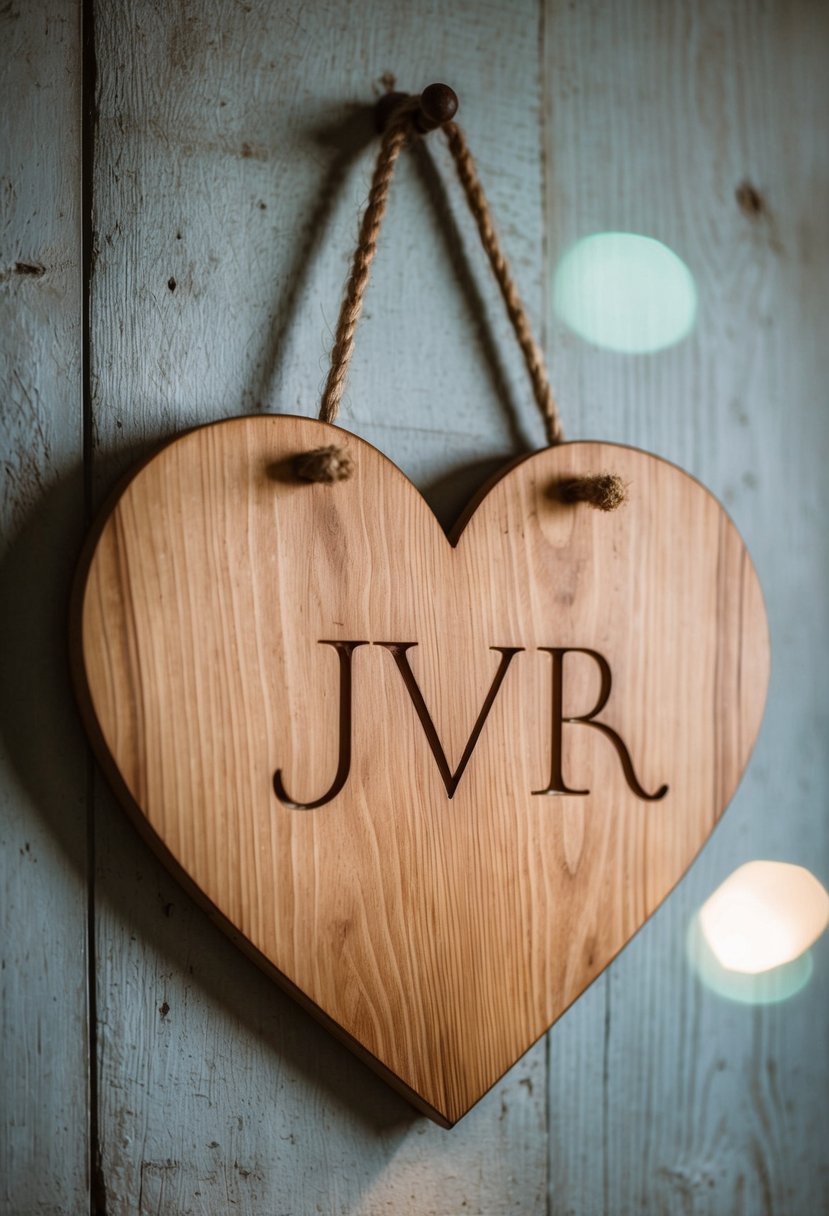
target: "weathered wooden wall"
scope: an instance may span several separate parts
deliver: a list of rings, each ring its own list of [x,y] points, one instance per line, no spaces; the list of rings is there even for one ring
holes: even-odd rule
[[[824,133],[829,112],[829,7],[809,2],[668,4],[625,1],[549,7],[545,44],[548,128],[547,249],[551,260],[580,233],[616,229],[653,234],[676,250],[694,272],[700,296],[698,325],[691,339],[658,355],[633,358],[587,351],[557,328],[548,336],[559,388],[578,434],[604,434],[655,450],[691,470],[723,500],[748,543],[764,587],[772,637],[772,680],[764,727],[742,786],[696,866],[618,962],[549,1036],[550,1183],[552,1212],[774,1214],[829,1211],[829,1165],[819,1130],[829,1091],[825,1045],[829,975],[825,940],[811,986],[786,1004],[761,1008],[730,1004],[703,989],[688,970],[683,941],[692,912],[736,866],[753,857],[801,862],[828,881],[826,716],[827,648],[823,632],[829,567],[826,540],[827,485],[819,471],[829,443],[829,397],[821,305],[829,291],[829,149]]]
[[[372,156],[371,99],[392,72],[403,89],[446,78],[460,92],[463,120],[524,295],[544,340],[569,433],[645,446],[692,470],[722,498],[749,543],[767,595],[775,662],[769,709],[753,763],[725,820],[687,878],[611,969],[453,1132],[423,1122],[256,971],[181,893],[138,839],[96,776],[87,798],[86,757],[68,697],[60,647],[64,586],[82,519],[79,14],[73,2],[4,9],[7,60],[2,213],[4,523],[2,733],[4,1131],[0,1145],[0,1194],[13,1216],[89,1210],[86,980],[92,975],[100,1182],[91,1202],[111,1215],[243,1212],[257,1216],[333,1214],[674,1213],[808,1216],[829,1209],[821,1114],[827,1088],[825,1036],[829,957],[822,942],[811,984],[787,1004],[762,1008],[730,1005],[702,988],[687,966],[683,937],[694,909],[734,866],[756,856],[803,862],[829,882],[825,805],[829,774],[821,734],[826,705],[827,356],[822,315],[829,287],[828,10],[817,0],[580,3],[540,0],[352,5],[334,3],[122,0],[94,6],[97,73],[87,471],[96,500],[128,464],[183,426],[247,410],[314,411]],[[543,438],[508,330],[440,143],[429,140],[429,155],[409,156],[399,171],[359,339],[344,421],[403,466],[446,521],[497,461]],[[549,285],[560,253],[578,236],[615,228],[658,236],[691,266],[702,299],[696,332],[674,350],[627,357],[586,346],[552,318]]]
[[[69,688],[64,641],[68,586],[84,524],[81,383],[81,112],[80,19],[75,0],[44,0],[40,4],[0,6],[3,123],[0,134],[0,479],[0,1040],[0,1208],[14,1215],[58,1216],[88,1210],[87,963],[87,759]]]

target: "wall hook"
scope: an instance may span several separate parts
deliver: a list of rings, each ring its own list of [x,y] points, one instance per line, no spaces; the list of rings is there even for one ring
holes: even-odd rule
[[[450,86],[440,83],[433,83],[425,88],[419,97],[419,108],[414,117],[415,127],[421,134],[425,134],[447,123],[453,119],[457,111],[459,103],[457,95]],[[378,101],[375,108],[375,119],[378,133],[382,133],[394,112],[400,104],[410,98],[410,94],[399,92],[391,92],[382,96]]]

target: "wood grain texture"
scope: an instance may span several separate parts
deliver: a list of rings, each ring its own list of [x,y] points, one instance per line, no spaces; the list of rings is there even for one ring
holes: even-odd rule
[[[701,1216],[826,1212],[828,1192],[821,1111],[829,1084],[826,1068],[827,942],[817,943],[814,977],[806,990],[778,1007],[732,1005],[705,989],[688,968],[684,937],[693,912],[735,867],[755,857],[800,862],[827,884],[829,860],[825,803],[829,774],[825,744],[827,551],[826,546],[827,357],[819,302],[829,291],[829,160],[824,133],[829,115],[826,63],[829,34],[826,6],[808,3],[663,5],[642,2],[568,5],[546,3],[547,282],[568,245],[593,231],[628,230],[664,240],[692,269],[701,301],[695,331],[685,343],[652,356],[625,357],[585,345],[550,314],[550,345],[560,398],[573,435],[598,435],[640,444],[682,463],[723,499],[748,544],[766,593],[774,657],[768,709],[754,759],[721,827],[679,888],[608,972],[550,1034],[550,1209],[556,1213],[692,1213]],[[737,197],[744,182],[757,193],[754,208]]]
[[[12,1216],[56,1216],[88,1210],[86,943],[86,760],[66,671],[64,618],[72,567],[83,529],[80,354],[80,29],[77,3],[50,0],[38,5],[4,5],[0,15],[2,126],[0,133],[0,562],[0,1054],[0,1210]]]
[[[541,197],[537,5],[493,2],[444,9],[431,3],[373,5],[370,22],[335,5],[198,4],[161,11],[151,3],[98,5],[99,128],[95,193],[99,250],[92,297],[97,482],[103,491],[137,458],[186,425],[257,408],[313,413],[324,380],[326,355],[374,155],[370,106],[386,71],[405,89],[442,77],[459,90],[464,122],[527,305],[541,317]],[[100,790],[97,816],[101,1111],[102,1147],[110,1210],[184,1211],[223,1208],[228,1193],[245,1212],[435,1212],[535,1213],[546,1191],[544,1052],[535,1050],[445,1141],[445,1132],[412,1118],[409,1108],[236,954],[145,850],[113,801]],[[442,149],[430,143],[436,171],[423,158],[406,158],[397,176],[360,332],[343,422],[391,454],[449,520],[494,465],[542,435],[500,303]]]
[[[346,440],[356,475],[335,487],[303,484],[291,472],[293,459],[344,434],[312,420],[246,418],[198,430],[172,443],[136,474],[104,522],[77,590],[78,687],[116,785],[189,880],[269,965],[396,1079],[417,1104],[445,1125],[453,1125],[600,973],[681,877],[730,800],[759,729],[768,675],[766,622],[759,585],[740,538],[716,500],[682,471],[644,453],[596,444],[564,445],[522,460],[494,482],[450,545],[424,500],[385,456],[353,437]],[[608,467],[629,486],[629,503],[611,515],[560,501],[562,485]]]

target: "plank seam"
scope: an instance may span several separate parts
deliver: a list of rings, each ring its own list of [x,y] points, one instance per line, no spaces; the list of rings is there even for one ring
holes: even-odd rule
[[[81,256],[82,278],[81,329],[82,458],[84,514],[88,526],[93,512],[93,457],[94,439],[91,364],[91,291],[95,260],[95,237],[93,216],[94,144],[97,127],[97,73],[94,0],[80,0],[82,60],[81,171]],[[88,1105],[88,1172],[90,1216],[106,1216],[106,1189],[103,1175],[99,1123],[97,1014],[96,886],[95,882],[96,860],[94,782],[95,771],[91,748],[86,744],[86,866],[87,904],[86,908]]]
[[[549,248],[547,236],[548,169],[547,160],[547,139],[549,83],[547,69],[547,38],[548,28],[546,0],[538,0],[538,68],[539,117],[537,125],[539,144],[541,231],[541,277],[539,309],[539,340],[552,383],[553,370],[548,345],[548,296],[546,285],[549,266]],[[553,1207],[551,1159],[551,1110],[552,1054],[551,1030],[545,1034],[544,1061],[544,1142],[545,1216],[553,1216]]]

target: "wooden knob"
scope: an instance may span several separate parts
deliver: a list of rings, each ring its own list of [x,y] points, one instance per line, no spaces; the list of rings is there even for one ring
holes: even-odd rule
[[[447,85],[440,83],[433,83],[425,88],[420,97],[420,109],[416,117],[416,124],[419,130],[424,133],[442,126],[453,119],[457,111],[459,102],[456,93]]]
[[[442,126],[454,118],[459,104],[457,95],[449,86],[439,83],[428,85],[419,98],[419,108],[414,117],[414,122],[418,131],[423,134]],[[409,94],[398,92],[391,92],[382,96],[378,101],[375,108],[376,125],[378,132],[382,133],[398,106],[409,98]]]

